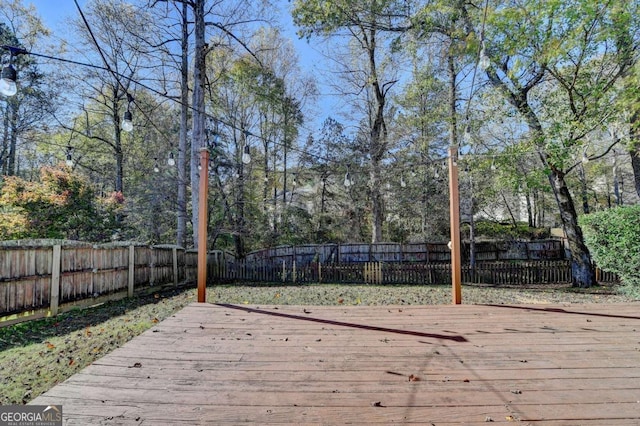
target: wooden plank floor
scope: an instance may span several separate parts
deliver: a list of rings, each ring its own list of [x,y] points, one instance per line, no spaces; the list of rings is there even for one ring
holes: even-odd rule
[[[268,307],[192,304],[36,399],[31,404],[62,404],[66,424],[130,424],[151,425],[174,424],[419,424],[438,425],[512,423],[555,425],[640,425],[640,303],[612,305],[569,305],[487,306],[483,305],[388,307]]]

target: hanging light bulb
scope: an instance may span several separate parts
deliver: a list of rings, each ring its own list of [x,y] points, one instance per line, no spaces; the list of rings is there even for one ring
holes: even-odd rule
[[[486,51],[485,41],[482,41],[482,45],[479,58],[478,66],[484,71],[485,71],[489,68],[491,64],[490,59],[487,54]]]
[[[65,163],[68,167],[72,167],[74,164],[72,157],[72,147],[68,145],[67,150]]]
[[[124,114],[122,123],[121,124],[122,130],[127,132],[131,132],[133,129],[132,114],[130,109],[131,105],[131,104],[134,100],[134,98],[128,92],[126,93],[128,105],[127,103],[127,109]]]
[[[590,160],[587,154],[586,149],[583,152],[582,158],[581,161],[584,165],[585,164],[589,163]]]
[[[403,175],[401,175],[400,180],[400,186],[403,188],[407,187],[406,186],[406,181],[404,179]]]
[[[173,152],[169,152],[169,155],[167,160],[167,164],[170,166],[174,166],[176,164]]]
[[[292,184],[294,187],[297,186],[297,179],[296,175],[293,176],[293,180]]]
[[[154,158],[154,166],[153,170],[155,173],[159,173],[160,171],[159,165],[158,163],[158,159],[156,158]]]
[[[473,142],[471,133],[471,129],[470,124],[467,124],[465,127],[463,135],[463,140],[464,144],[470,145]]]
[[[352,187],[353,183],[351,179],[350,173],[348,170],[345,174],[344,181],[343,183],[346,188]]]
[[[250,148],[248,144],[245,144],[244,149],[244,151],[242,155],[242,163],[246,165],[249,164],[250,164],[251,161]]]
[[[123,131],[130,132],[133,130],[132,115],[132,114],[128,108],[127,111],[125,111],[121,125]]]
[[[3,67],[2,71],[0,75],[0,93],[7,97],[14,96],[17,92],[17,83],[16,85],[17,74],[15,69],[10,62]]]
[[[491,171],[496,171],[497,169],[497,167],[494,160],[493,159],[490,167]]]
[[[435,179],[439,179],[440,175],[437,167],[436,169],[435,167],[434,172],[434,177]]]

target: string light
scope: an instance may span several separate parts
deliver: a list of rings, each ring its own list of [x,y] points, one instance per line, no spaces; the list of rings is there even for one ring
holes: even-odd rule
[[[157,157],[155,158],[154,159],[154,165],[153,170],[155,173],[159,173],[160,172],[160,168],[159,166]]]
[[[127,103],[128,101],[127,109],[124,114],[123,119],[121,126],[123,131],[130,132],[133,130],[132,114],[130,110],[131,103],[132,103],[134,99],[133,98],[128,92],[127,95]]]
[[[485,42],[483,39],[481,46],[481,50],[480,52],[478,66],[484,71],[485,71],[489,68],[491,64],[490,59],[487,54],[486,51],[486,47]]]
[[[0,93],[7,97],[14,96],[17,92],[17,86],[16,82],[17,74],[15,69],[10,62],[3,67],[0,77]]]
[[[350,173],[348,170],[345,174],[343,185],[347,188],[351,187],[353,184],[352,180],[351,179]]]
[[[170,166],[174,166],[176,163],[174,156],[173,151],[170,151],[168,156],[167,163]]]
[[[250,164],[251,161],[250,148],[248,144],[245,144],[244,149],[244,151],[242,155],[242,163],[246,165]]]
[[[66,158],[65,163],[68,167],[73,167],[74,164],[72,156],[72,149],[74,149],[70,146],[67,146]]]
[[[17,47],[2,45],[0,47],[9,51],[9,61],[4,65],[0,74],[0,94],[9,97],[14,96],[17,92],[17,73],[13,65],[13,61],[14,57],[20,54],[25,54],[26,50]]]

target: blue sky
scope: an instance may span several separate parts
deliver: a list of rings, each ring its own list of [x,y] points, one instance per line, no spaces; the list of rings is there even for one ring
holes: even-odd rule
[[[69,18],[75,18],[79,16],[79,12],[73,0],[23,0],[24,4],[32,4],[36,9],[38,14],[45,24],[52,32],[53,38],[67,40],[65,20]],[[283,8],[283,23],[287,28],[284,34],[291,38],[298,53],[303,71],[318,76],[324,72],[323,68],[327,62],[323,59],[321,55],[304,40],[298,40],[286,9],[289,5],[288,1],[282,0]],[[305,126],[307,131],[317,130],[327,116],[331,115],[336,118],[336,110],[333,102],[338,101],[334,96],[326,95],[319,102],[319,113]],[[84,11],[87,0],[77,0],[79,5]],[[324,92],[330,89],[319,84],[319,91]]]

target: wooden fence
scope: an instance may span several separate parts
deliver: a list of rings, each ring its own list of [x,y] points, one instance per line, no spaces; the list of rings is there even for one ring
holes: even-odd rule
[[[60,310],[67,310],[74,306],[95,304],[107,300],[131,296],[137,291],[167,285],[177,286],[187,282],[195,282],[197,274],[197,253],[174,247],[125,246],[105,247],[86,245],[65,246],[1,247],[0,252],[0,323],[19,320],[23,317],[39,317],[57,314]],[[213,275],[216,262],[211,262]]]
[[[197,278],[197,253],[172,246],[137,246],[47,245],[4,247],[0,248],[0,324],[4,325],[22,320],[53,315],[76,306],[87,306],[132,295],[139,291],[151,291],[160,286],[176,286],[187,283],[195,283]],[[208,253],[208,282],[354,283],[389,284],[449,284],[451,279],[450,263],[446,262],[439,245],[354,244],[350,245],[335,245],[283,247],[255,252],[243,260],[238,260],[228,253],[217,251]],[[467,283],[508,284],[556,283],[571,282],[571,268],[568,260],[484,260],[478,262],[475,270],[463,265],[462,280]],[[551,256],[556,248],[555,244],[542,243],[537,246],[521,246],[517,251],[497,245],[480,253],[488,259],[508,257],[526,252],[528,258],[539,258],[542,251],[548,251],[544,256]],[[597,270],[598,280],[602,282],[618,281],[616,275]],[[367,259],[389,259],[384,261]]]
[[[373,244],[359,243],[349,244],[317,244],[290,246],[283,246],[259,250],[249,253],[246,257],[246,261],[253,264],[286,262],[291,264],[294,260],[297,265],[305,265],[315,262],[339,264],[370,262],[409,262],[448,263],[451,259],[451,252],[446,243],[414,243],[410,244],[390,243],[379,243]],[[529,241],[487,242],[475,242],[476,261],[545,260],[562,260],[566,259],[563,240],[555,239],[549,240]],[[469,260],[471,247],[468,242],[462,242],[462,256],[464,262]]]
[[[380,262],[334,263],[325,264],[314,262],[301,265],[294,261],[266,262],[236,261],[232,259],[219,259],[219,266],[211,278],[216,281],[239,282],[330,283],[407,284],[451,284],[451,265],[446,263],[404,262]],[[462,267],[462,282],[467,283],[480,283],[500,285],[519,285],[545,283],[568,283],[572,281],[570,260],[558,261],[497,261],[479,262],[473,269],[466,265]],[[598,270],[598,277],[601,282],[617,282],[616,275]]]

